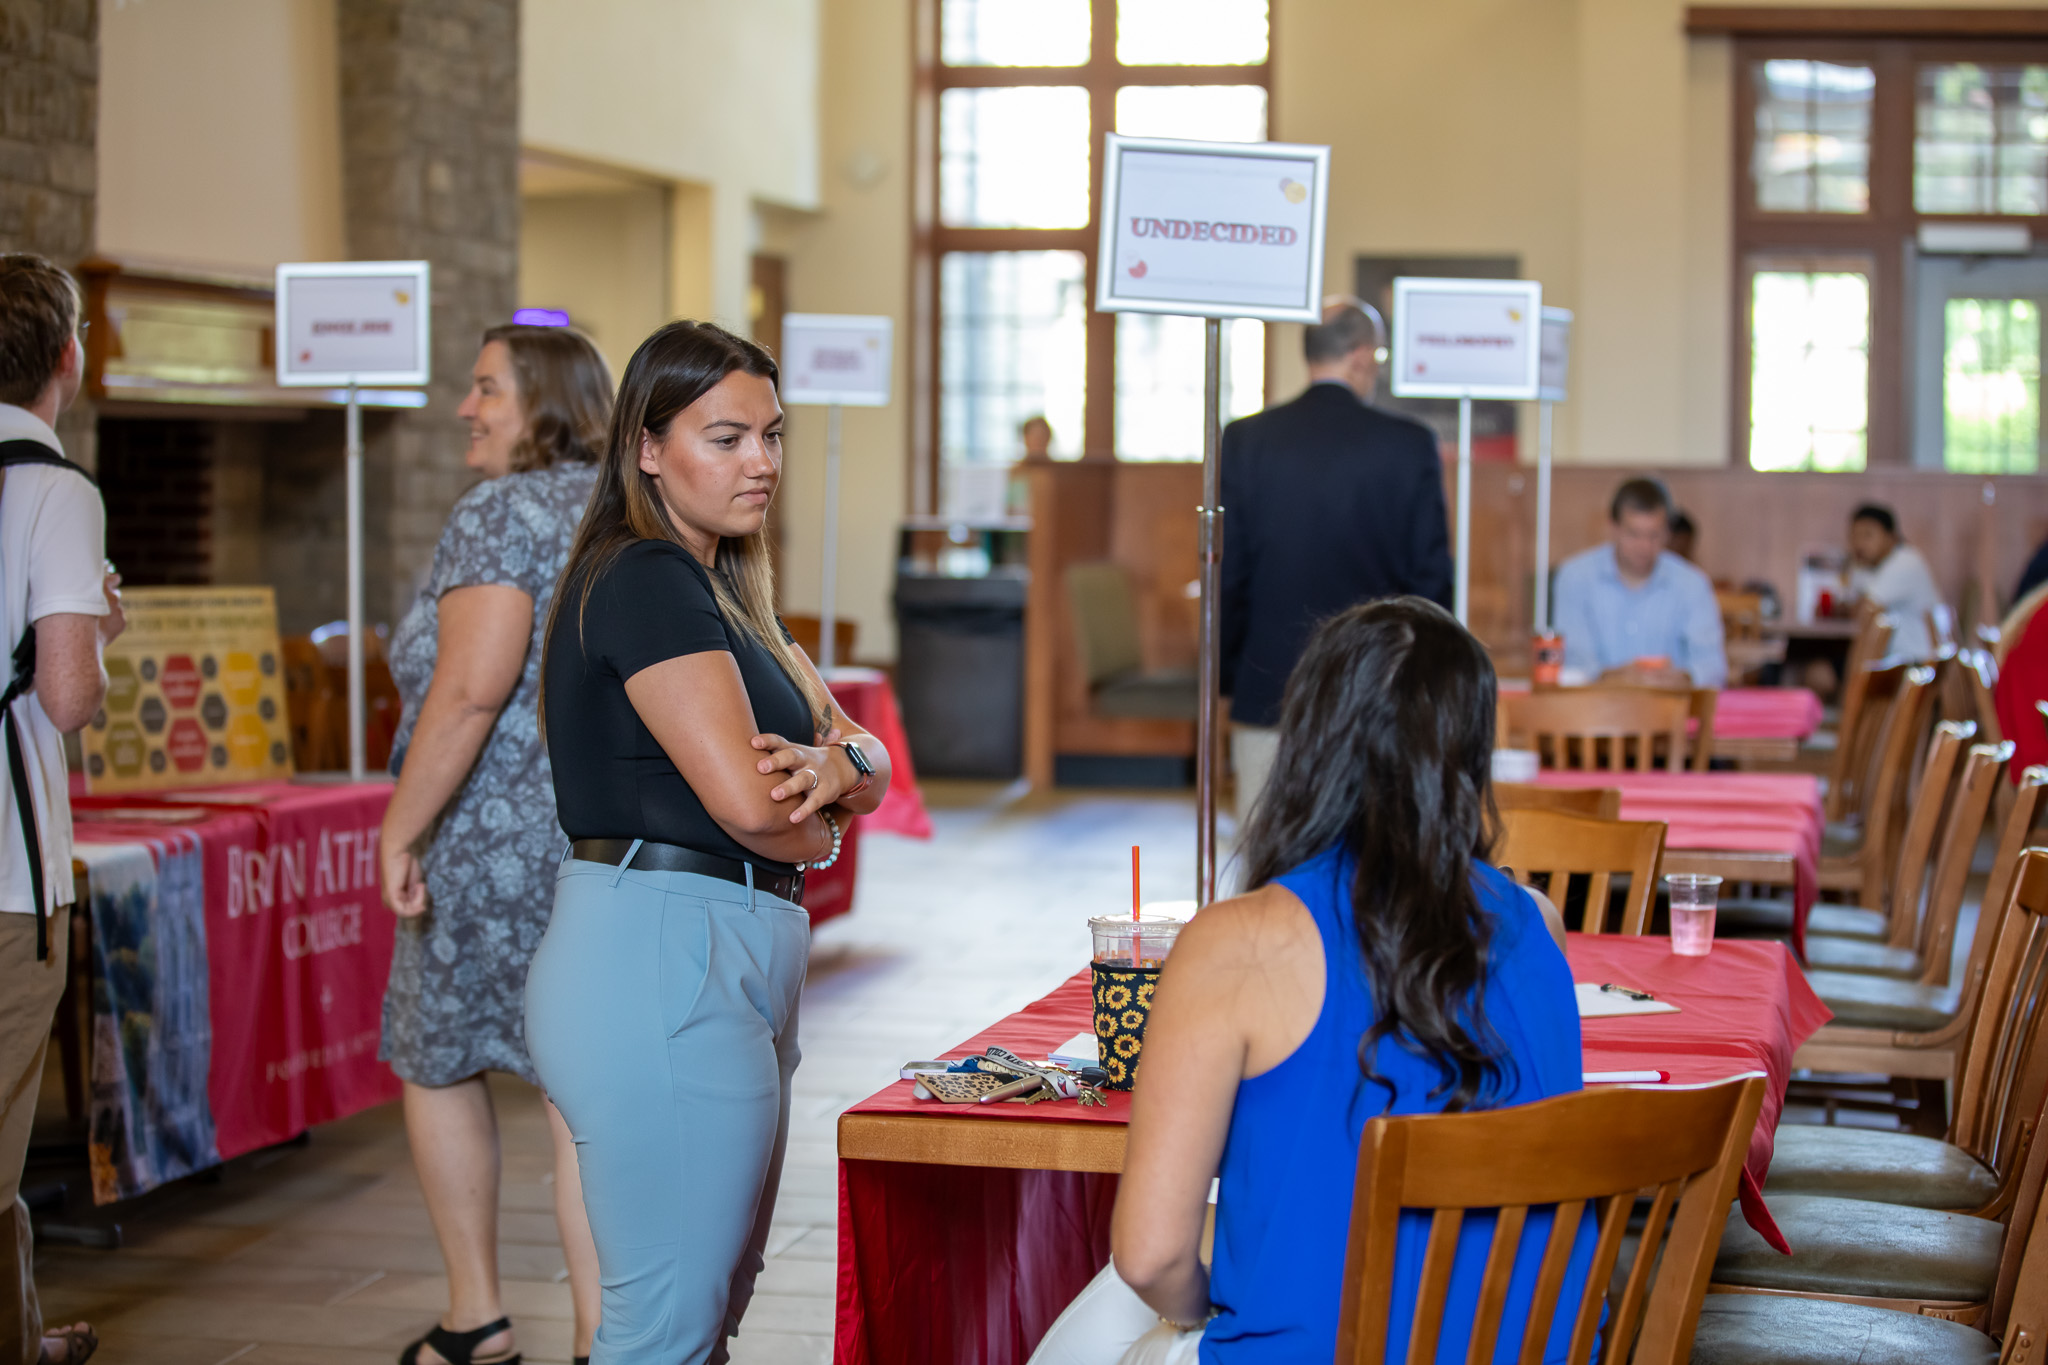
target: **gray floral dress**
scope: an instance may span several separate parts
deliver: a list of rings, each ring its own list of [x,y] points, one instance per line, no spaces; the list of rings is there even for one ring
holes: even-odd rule
[[[512,585],[535,601],[533,632],[518,685],[500,714],[474,767],[431,831],[423,859],[430,902],[425,916],[399,920],[384,1010],[380,1054],[402,1078],[427,1087],[450,1084],[491,1068],[537,1082],[523,1037],[524,992],[530,958],[540,942],[552,908],[555,867],[564,847],[549,765],[538,735],[537,704],[544,627],[553,590],[597,475],[593,465],[569,464],[485,481],[458,500],[438,542],[430,574],[392,639],[390,667],[404,706],[391,769],[400,769],[436,663],[439,597],[454,587]]]

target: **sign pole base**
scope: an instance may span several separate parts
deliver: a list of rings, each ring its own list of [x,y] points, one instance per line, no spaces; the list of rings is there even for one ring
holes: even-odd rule
[[[1459,623],[1469,627],[1472,401],[1468,396],[1459,398],[1454,579],[1454,613]]]
[[[351,382],[347,389],[345,479],[346,484],[347,698],[349,733],[349,772],[352,781],[362,782],[366,775],[364,632],[363,497],[363,449],[358,386]]]
[[[823,568],[821,584],[819,666],[821,673],[829,673],[838,663],[836,652],[836,587],[841,465],[841,405],[836,402],[829,405],[826,468],[824,525],[822,543]]]
[[[1224,509],[1219,505],[1220,455],[1221,320],[1209,317],[1205,322],[1203,500],[1198,512],[1198,543],[1200,584],[1198,657],[1197,774],[1198,830],[1195,898],[1199,909],[1215,900],[1217,876],[1216,803],[1220,737],[1218,733],[1219,685],[1219,598]]]

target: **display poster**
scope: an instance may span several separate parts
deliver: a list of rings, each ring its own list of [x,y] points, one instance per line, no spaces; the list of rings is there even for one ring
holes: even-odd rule
[[[1403,277],[1394,281],[1393,389],[1396,395],[1512,399],[1528,400],[1538,397],[1540,356],[1541,286],[1538,282]]]
[[[1541,311],[1539,386],[1538,399],[1554,403],[1567,401],[1571,334],[1574,314],[1569,310],[1546,306]]]
[[[1107,133],[1097,309],[1314,323],[1320,320],[1329,148],[1273,143],[1222,143],[1133,138]]]
[[[294,769],[273,589],[266,588],[133,588],[122,591],[127,628],[105,651],[108,686],[105,703],[82,733],[86,782],[91,793],[151,790],[291,777]]]
[[[429,269],[426,261],[287,263],[276,267],[275,318],[277,381],[280,386],[421,385],[429,379]]]
[[[890,402],[893,323],[888,316],[803,314],[786,314],[784,318],[779,362],[782,403],[879,407]]]

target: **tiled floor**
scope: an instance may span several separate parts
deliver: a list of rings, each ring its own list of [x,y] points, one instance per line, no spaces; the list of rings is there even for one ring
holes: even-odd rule
[[[882,836],[863,842],[858,912],[818,931],[802,1011],[804,1062],[797,1075],[795,1117],[768,1266],[732,1358],[740,1365],[829,1361],[835,1248],[836,1114],[890,1080],[902,1060],[932,1055],[1049,990],[1087,960],[1086,917],[1128,906],[1129,846],[1143,846],[1148,901],[1193,894],[1193,802],[1182,794],[1069,793],[1038,798],[988,786],[932,784],[936,837],[927,844]],[[120,1209],[125,1245],[111,1253],[48,1245],[38,1250],[38,1280],[50,1320],[91,1319],[101,1331],[105,1365],[386,1365],[432,1322],[445,1301],[439,1259],[395,1105],[316,1130],[305,1145],[238,1159],[212,1183],[189,1181]],[[571,1344],[570,1304],[552,1216],[547,1126],[535,1092],[513,1081],[496,1086],[504,1138],[501,1253],[507,1303],[528,1362],[567,1362]]]

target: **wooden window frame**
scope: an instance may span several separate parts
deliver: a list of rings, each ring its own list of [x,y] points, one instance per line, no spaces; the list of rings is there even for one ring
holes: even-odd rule
[[[937,511],[941,390],[940,267],[948,253],[1062,250],[1080,252],[1085,259],[1086,347],[1082,459],[1113,459],[1115,450],[1115,315],[1094,310],[1102,188],[1102,135],[1114,129],[1117,90],[1130,86],[1230,85],[1263,87],[1267,92],[1267,139],[1274,139],[1271,72],[1276,5],[1269,3],[1267,60],[1249,65],[1127,66],[1116,61],[1117,0],[1090,0],[1090,49],[1084,65],[1052,67],[947,66],[942,59],[941,0],[914,0],[912,20],[913,65],[911,210],[912,234],[909,311],[912,420],[908,500],[913,515]],[[1081,87],[1088,92],[1090,118],[1088,225],[1077,228],[971,228],[946,226],[939,218],[939,104],[945,89],[1025,86]]]
[[[1871,295],[1865,467],[1905,467],[1912,462],[1908,402],[1912,384],[1908,258],[1922,222],[2023,224],[2040,240],[2048,240],[2048,215],[1922,214],[1915,209],[1913,180],[1919,70],[1923,65],[1955,62],[2048,64],[2048,42],[2035,37],[2014,38],[1797,36],[1743,36],[1763,29],[1736,32],[1733,99],[1730,460],[1737,467],[1749,468],[1751,376],[1751,278],[1755,259],[1773,256],[1865,257],[1870,261]],[[1869,209],[1861,214],[1771,212],[1756,208],[1752,174],[1757,96],[1753,71],[1766,59],[1812,60],[1869,66],[1875,74],[1869,153]],[[1713,32],[1692,19],[1689,31]]]

